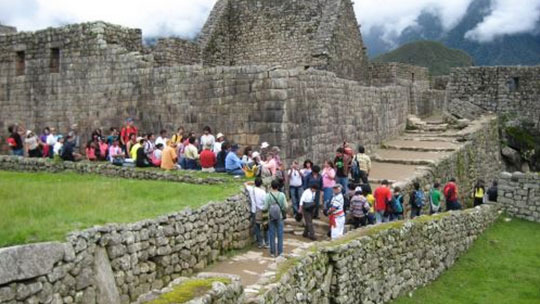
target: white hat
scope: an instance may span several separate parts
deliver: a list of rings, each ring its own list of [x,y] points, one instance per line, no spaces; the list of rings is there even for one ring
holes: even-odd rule
[[[26,135],[27,136],[31,134],[33,132],[31,130],[27,130]]]
[[[225,136],[223,135],[225,134],[220,133],[218,133],[216,137],[218,139]]]
[[[264,149],[269,148],[270,144],[269,146],[268,142],[263,142],[261,145],[261,149]]]
[[[362,192],[362,188],[359,186],[358,185],[355,189],[355,192],[359,193],[357,192]]]
[[[255,158],[253,159],[260,157],[260,153],[256,151],[252,153],[252,158]]]

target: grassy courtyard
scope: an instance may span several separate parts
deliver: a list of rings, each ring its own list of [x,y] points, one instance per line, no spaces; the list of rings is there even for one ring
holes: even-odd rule
[[[203,205],[210,201],[222,200],[240,191],[240,181],[231,181],[221,185],[198,185],[167,182],[120,179],[78,174],[17,173],[0,171],[0,247],[39,241],[62,240],[68,232],[108,223],[127,223],[158,216],[189,207],[195,208]]]
[[[398,304],[438,303],[442,304],[481,303],[491,304],[500,303],[527,304],[540,303],[540,224],[514,219],[509,222],[505,222],[502,217],[477,240],[469,252],[460,258],[452,268],[431,284],[414,292],[412,297],[405,295],[391,303]]]

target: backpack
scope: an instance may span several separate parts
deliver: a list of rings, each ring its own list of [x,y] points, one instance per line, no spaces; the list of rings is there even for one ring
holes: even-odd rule
[[[420,208],[424,206],[425,196],[424,192],[420,190],[416,190],[414,193],[414,199],[413,203],[415,207]]]
[[[271,193],[270,194],[274,201],[271,205],[269,209],[269,220],[272,221],[278,221],[282,219],[282,211],[278,201],[275,196]]]
[[[394,196],[392,198],[391,203],[390,201],[391,209],[392,209],[394,213],[399,213],[399,214],[403,212],[403,207],[401,203],[401,198],[404,196],[400,195],[398,197]]]
[[[360,168],[359,163],[356,156],[355,156],[352,162],[351,171],[352,176],[355,180],[360,178]]]

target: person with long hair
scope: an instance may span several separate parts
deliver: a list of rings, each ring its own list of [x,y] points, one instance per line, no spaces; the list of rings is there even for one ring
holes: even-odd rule
[[[326,160],[324,164],[323,170],[321,174],[323,181],[323,194],[324,210],[327,211],[333,196],[333,188],[336,183],[335,180],[336,173],[333,162],[330,160]]]

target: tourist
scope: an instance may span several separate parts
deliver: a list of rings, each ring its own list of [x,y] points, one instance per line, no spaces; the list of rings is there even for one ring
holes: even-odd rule
[[[328,214],[329,220],[331,239],[334,240],[340,237],[344,234],[345,221],[344,204],[344,200],[342,192],[342,186],[339,184],[335,184],[333,187],[333,196],[330,202],[329,207]]]
[[[254,184],[251,182],[246,182],[245,187],[251,202],[251,215],[252,225],[254,229],[254,234],[259,250],[265,247],[267,248],[269,243],[268,238],[268,232],[264,228],[265,217],[267,218],[267,213],[263,212],[266,197],[267,193],[262,187],[262,178],[256,178]],[[213,154],[213,151],[209,150],[212,154]]]
[[[266,196],[263,211],[268,211],[269,221],[269,230],[270,252],[271,256],[276,257],[282,255],[283,251],[283,234],[284,222],[287,206],[286,196],[281,192],[279,192],[279,185],[277,181],[271,181],[271,191]],[[234,152],[230,151],[229,155]],[[276,237],[277,239],[277,247],[276,244]]]
[[[140,146],[137,148],[136,153],[135,166],[139,168],[145,168],[150,166],[151,162],[149,158],[145,148],[148,141],[146,138],[142,138],[140,142],[139,141]]]
[[[48,136],[47,135],[46,144],[48,145],[49,155],[50,158],[53,158],[54,154],[54,147],[61,136],[56,134],[56,129],[54,128],[50,128],[50,132]]]
[[[323,179],[320,173],[321,170],[319,166],[315,165],[311,168],[311,173],[310,173],[306,176],[304,186],[304,190],[311,188],[316,185],[318,190],[319,189],[316,193],[315,202],[315,206],[313,212],[314,216],[313,217],[314,219],[318,219],[319,217],[320,201],[321,195],[321,189],[323,189]]]
[[[147,158],[147,159],[151,159],[153,154],[153,152],[155,149],[155,145],[154,140],[155,142],[155,137],[153,133],[148,133],[146,136],[146,140],[144,143],[144,153],[146,154]]]
[[[355,184],[356,183],[360,183],[361,180],[363,184],[368,184],[368,180],[371,169],[371,160],[369,156],[365,154],[365,150],[364,146],[360,145],[358,148],[359,153],[355,155],[353,162],[355,167],[356,165],[358,169],[358,174],[354,174],[357,176],[353,176]]]
[[[458,189],[455,178],[451,178],[447,184],[445,186],[443,190],[443,193],[445,197],[447,207],[447,211],[456,210],[461,210],[461,205],[458,200]]]
[[[184,140],[184,129],[183,127],[179,127],[177,130],[177,132],[172,136],[171,141],[173,143],[176,145],[180,145]]]
[[[98,144],[99,152],[99,160],[104,161],[106,161],[108,158],[108,154],[107,156],[109,146],[108,145],[105,139],[100,139]]]
[[[176,165],[177,158],[176,149],[176,145],[172,140],[168,140],[167,145],[164,149],[162,155],[161,164],[161,168],[165,170],[172,170],[176,168],[175,163]]]
[[[344,148],[337,148],[336,155],[334,161],[336,169],[336,182],[342,185],[342,194],[344,194],[348,188],[349,176],[350,171],[351,159],[345,152]]]
[[[349,183],[346,191],[344,195],[344,210],[346,214],[346,216],[350,206],[350,202],[353,196],[355,195],[356,191],[356,185],[352,183]]]
[[[268,160],[268,153],[270,152],[269,149],[270,146],[268,142],[264,142],[261,144],[260,151],[262,161],[267,162]]]
[[[27,130],[26,135],[25,142],[25,146],[26,154],[31,158],[38,158],[42,156],[40,149],[40,143],[38,138],[31,130]]]
[[[215,168],[216,172],[218,172],[222,173],[226,172],[225,164],[227,155],[230,151],[230,145],[228,142],[224,142],[221,146],[221,150],[217,155],[217,160]]]
[[[183,167],[183,169],[188,170],[199,170],[199,166],[198,163],[199,159],[199,155],[198,150],[196,144],[196,138],[191,136],[188,140],[187,146],[184,147],[184,160],[185,167]]]
[[[9,136],[7,140],[8,144],[11,149],[12,156],[13,155],[20,156],[24,156],[24,148],[22,139],[19,133],[19,129],[17,125],[13,125],[8,127]]]
[[[42,147],[42,157],[49,157],[49,146],[47,143],[47,137],[49,136],[50,132],[50,131],[49,127],[45,127],[43,130],[43,131],[39,138],[40,142],[40,144]]]
[[[308,160],[305,160],[303,164],[303,168],[300,171],[303,177],[303,186],[305,190],[308,186],[306,184],[306,180],[308,176],[309,175],[311,174],[313,166],[313,162],[311,160],[307,159]]]
[[[263,164],[263,168],[268,170],[272,179],[274,179],[275,176],[278,169],[278,167],[276,159],[273,152],[267,152],[266,155],[266,160]]]
[[[222,133],[218,133],[216,137],[216,141],[213,148],[213,151],[216,155],[217,156],[221,150],[222,149],[222,145],[225,140],[225,136]]]
[[[55,136],[56,140],[54,144],[54,145],[51,150],[52,150],[53,154],[53,158],[60,159],[61,154],[63,145],[64,143],[64,139],[62,135]],[[51,129],[51,134],[54,134],[54,129]]]
[[[324,211],[326,215],[333,196],[333,188],[335,184],[335,171],[333,162],[328,160],[329,161],[325,161],[323,170],[321,174],[323,179],[323,193]]]
[[[480,179],[481,180],[478,180],[473,190],[474,206],[475,207],[483,204],[485,199],[486,199],[486,193],[484,185],[484,181]]]
[[[369,212],[371,207],[367,200],[361,187],[356,187],[354,190],[354,194],[350,200],[350,209],[352,220],[352,224],[355,230],[356,229],[361,226],[366,226],[368,223],[368,218]]]
[[[257,151],[251,153],[247,163],[244,167],[244,171],[247,178],[251,178],[257,176],[261,176],[259,175],[258,175],[261,161],[260,160],[260,156],[259,152],[255,152]],[[244,161],[244,157],[242,160]]]
[[[155,141],[155,145],[162,144],[162,146],[164,146],[166,145],[167,137],[167,130],[163,129],[162,128],[159,135]]]
[[[151,159],[153,166],[158,167],[160,167],[161,166],[162,154],[164,147],[164,145],[160,143],[159,142],[156,146],[156,148],[153,153]]]
[[[131,134],[129,137],[129,138],[126,145],[122,147],[125,149],[126,156],[127,158],[131,158],[131,150],[133,146],[137,144],[138,141],[136,136],[135,134]]]
[[[284,188],[285,190],[286,176],[285,163],[282,163],[281,167],[278,167],[274,178],[279,184],[279,191],[285,193]]]
[[[137,137],[136,140],[135,144],[133,144],[130,148],[130,153],[129,151],[130,157],[134,162],[136,162],[137,158],[137,153],[138,149],[144,146],[145,139],[142,137]]]
[[[439,189],[441,185],[437,182],[436,181],[433,185],[432,189],[430,189],[429,197],[430,203],[430,215],[435,214],[440,212],[441,208],[441,204],[442,194]]]
[[[303,192],[301,197],[299,201],[298,209],[298,213],[302,215],[304,219],[305,225],[303,235],[304,237],[315,241],[316,239],[313,224],[313,218],[315,210],[316,204],[316,200],[320,189],[317,184],[313,184]]]
[[[280,157],[280,151],[281,151],[279,147],[278,146],[274,146],[272,149],[272,154],[274,159],[276,163],[276,167],[278,168],[282,168],[283,163]]]
[[[390,214],[390,221],[400,220],[404,219],[404,197],[402,193],[401,192],[401,188],[397,186],[395,188],[394,186],[394,191],[392,199],[389,210]]]
[[[98,141],[103,138],[102,130],[99,128],[95,129],[91,134],[91,138],[97,142]],[[69,137],[69,132],[68,135]]]
[[[410,194],[410,203],[411,209],[410,218],[412,219],[416,217],[421,215],[421,213],[422,209],[425,204],[425,195],[423,191],[421,190],[420,185],[418,182],[414,182],[413,185],[414,189]]]
[[[215,168],[217,160],[216,156],[213,152],[211,146],[207,144],[208,145],[205,145],[203,150],[200,154],[200,162],[202,169],[203,172],[207,172],[211,173],[215,172]]]
[[[88,161],[95,161],[97,160],[96,153],[96,149],[95,144],[93,141],[89,141],[86,146],[85,151],[86,157]]]
[[[80,152],[80,137],[78,133],[78,128],[79,130],[78,124],[74,123],[75,124],[72,124],[69,131],[68,132],[68,137],[72,138],[72,140],[74,147],[74,151]]]
[[[249,165],[253,165],[253,160],[252,156],[253,150],[251,146],[246,146],[244,149],[242,157],[242,159],[241,159],[243,163],[249,166]]]
[[[295,160],[292,164],[291,168],[287,172],[287,178],[289,182],[289,194],[291,199],[291,203],[293,208],[295,218],[298,213],[301,195],[302,192],[303,176],[299,169],[299,163]]]
[[[126,149],[127,152],[129,153],[131,147],[128,147],[128,143],[132,137],[136,139],[138,135],[138,129],[134,126],[134,122],[132,118],[128,118],[126,121],[125,126],[121,128],[120,137],[121,146]]]
[[[83,156],[79,153],[75,152],[75,140],[76,140],[73,136],[69,135],[66,138],[62,147],[60,157],[61,155],[62,160],[67,161],[76,162],[81,160]]]
[[[492,186],[487,190],[488,201],[493,202],[497,202],[498,196],[498,182],[499,181],[495,180],[492,182]]]
[[[370,206],[370,210],[368,216],[368,221],[369,225],[372,225],[376,223],[375,212],[375,205],[376,201],[374,196],[372,192],[371,186],[368,184],[366,184],[361,186],[363,193],[363,194],[366,198]]]
[[[107,143],[109,146],[110,147],[113,143],[114,141],[119,139],[119,133],[117,129],[111,126],[109,136],[107,136]]]
[[[108,153],[110,162],[114,165],[118,166],[122,166],[124,161],[125,155],[122,150],[122,149],[119,144],[119,138],[117,138],[113,140],[112,144],[109,148],[109,149]]]
[[[216,141],[214,135],[212,135],[212,132],[210,127],[209,126],[205,126],[203,129],[203,134],[200,139],[200,145],[203,146],[203,147],[207,145],[211,147],[211,150],[213,150],[215,142]]]
[[[241,160],[238,156],[237,154],[239,149],[238,145],[234,144],[231,148],[225,160],[225,168],[227,173],[236,176],[245,176],[244,170],[243,169],[244,165]]]
[[[383,180],[382,185],[376,188],[374,193],[375,203],[375,213],[376,223],[379,224],[383,222],[387,222],[389,219],[387,212],[387,206],[390,202],[392,198],[392,194],[389,187],[389,183],[387,180]]]

